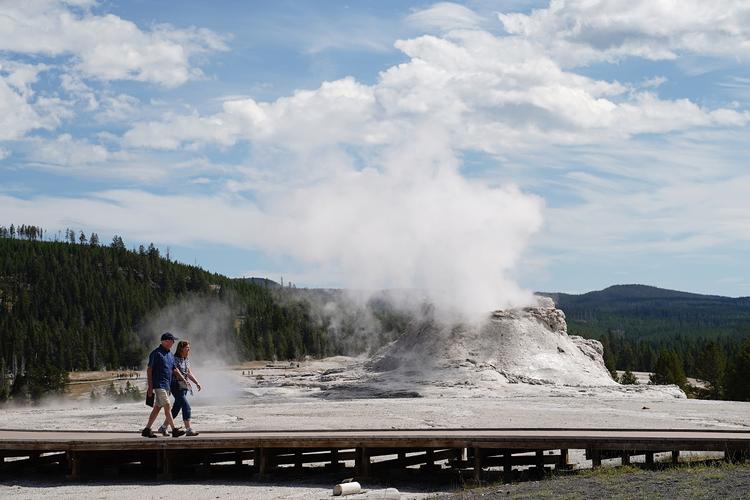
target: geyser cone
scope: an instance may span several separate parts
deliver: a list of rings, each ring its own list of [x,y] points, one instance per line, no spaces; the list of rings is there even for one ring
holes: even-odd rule
[[[383,350],[365,365],[369,373],[377,373],[388,378],[427,384],[461,383],[488,386],[515,383],[578,385],[615,385],[603,361],[601,342],[568,335],[564,313],[550,301],[542,300],[540,306],[494,312],[483,323],[448,325],[431,319],[413,324],[401,337]]]

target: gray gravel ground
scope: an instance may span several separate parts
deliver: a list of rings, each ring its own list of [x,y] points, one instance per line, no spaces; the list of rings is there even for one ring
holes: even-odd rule
[[[729,464],[719,463],[708,465],[685,465],[654,470],[649,470],[633,467],[618,467],[581,472],[567,476],[560,476],[539,481],[530,481],[507,484],[500,483],[480,488],[468,489],[452,494],[436,497],[442,500],[479,500],[538,498],[588,499],[595,498],[620,499],[718,499],[737,499],[750,497],[750,463],[738,464]]]

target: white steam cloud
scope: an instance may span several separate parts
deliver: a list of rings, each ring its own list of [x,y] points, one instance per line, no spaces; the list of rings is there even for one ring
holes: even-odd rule
[[[428,292],[432,300],[442,307],[466,313],[483,313],[500,308],[523,305],[531,302],[531,294],[519,288],[513,280],[511,273],[529,237],[541,224],[541,201],[510,186],[495,188],[460,176],[458,163],[449,148],[443,146],[439,138],[411,140],[384,156],[381,168],[352,169],[292,192],[265,208],[279,223],[266,234],[269,243],[276,241],[275,250],[289,254],[302,261],[337,274],[347,287],[359,289],[414,289]]]
[[[208,402],[216,404],[236,400],[240,390],[239,386],[227,369],[232,363],[237,362],[240,357],[236,351],[236,345],[232,336],[232,323],[235,317],[229,304],[213,297],[192,296],[163,308],[145,322],[139,333],[150,350],[159,345],[161,334],[168,331],[183,340],[189,340],[191,347],[190,357],[191,367],[204,389],[200,392],[194,390],[192,397],[197,402],[204,404]]]

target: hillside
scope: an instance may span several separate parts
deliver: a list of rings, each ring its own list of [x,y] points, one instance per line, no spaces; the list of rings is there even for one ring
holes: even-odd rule
[[[63,386],[68,371],[131,368],[140,368],[153,341],[154,332],[142,331],[149,318],[168,306],[178,304],[189,298],[199,304],[218,302],[231,312],[216,325],[217,336],[233,346],[239,359],[279,358],[286,359],[308,355],[318,357],[337,353],[336,347],[326,341],[326,325],[312,317],[309,303],[291,300],[278,300],[277,291],[251,281],[235,280],[166,258],[152,245],[129,251],[118,236],[107,246],[99,245],[97,237],[72,237],[67,241],[39,241],[42,232],[30,225],[13,235],[0,225],[0,374],[0,400],[20,391],[34,396]]]
[[[734,298],[711,295],[704,295],[664,289],[642,285],[615,285],[599,291],[594,291],[579,295],[559,293],[540,293],[551,298],[565,312],[571,333],[591,337],[599,337],[610,331],[615,331],[631,339],[641,339],[657,341],[678,335],[687,338],[743,337],[750,334],[750,297]]]

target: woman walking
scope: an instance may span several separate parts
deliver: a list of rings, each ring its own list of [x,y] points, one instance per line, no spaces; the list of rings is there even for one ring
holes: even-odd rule
[[[192,396],[192,387],[190,381],[194,382],[198,390],[201,391],[201,385],[195,377],[191,369],[189,360],[190,348],[190,342],[186,340],[182,340],[178,343],[174,358],[174,367],[176,376],[172,378],[171,391],[175,398],[171,411],[173,419],[182,411],[182,416],[185,427],[185,436],[197,436],[199,433],[191,428],[191,407],[187,399],[188,391]],[[167,421],[158,429],[164,436],[167,432]]]

